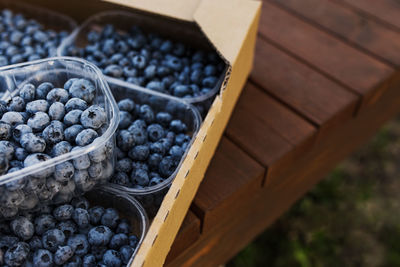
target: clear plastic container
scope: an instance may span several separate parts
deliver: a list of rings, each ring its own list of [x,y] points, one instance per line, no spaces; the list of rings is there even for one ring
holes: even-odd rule
[[[62,56],[68,56],[67,48],[72,45],[81,48],[85,47],[88,43],[87,38],[87,34],[91,31],[101,31],[104,26],[108,24],[114,25],[116,29],[122,32],[127,32],[132,26],[137,25],[149,32],[159,33],[162,36],[168,37],[172,40],[177,40],[190,45],[194,48],[200,48],[206,51],[214,48],[212,46],[199,30],[197,27],[193,27],[189,24],[177,21],[170,21],[164,18],[150,14],[140,13],[135,13],[123,11],[109,11],[94,15],[89,18],[67,38],[62,43],[58,49],[57,55]],[[224,80],[228,67],[226,66],[219,79],[215,87],[207,93],[196,97],[182,98],[185,101],[197,107],[203,118],[205,116],[215,97],[219,91]],[[108,81],[121,81],[128,86],[132,84],[109,76],[105,76]],[[151,90],[141,87],[144,90],[152,91]]]
[[[201,118],[196,108],[195,108],[190,104],[179,99],[152,91],[144,90],[140,87],[133,85],[124,83],[118,80],[113,80],[108,82],[112,93],[117,101],[126,98],[132,99],[135,103],[142,104],[147,104],[152,107],[155,112],[163,111],[167,111],[171,113],[175,119],[180,119],[187,125],[191,139],[190,143],[187,148],[176,169],[172,175],[159,184],[141,189],[133,188],[111,183],[110,186],[122,192],[125,192],[136,197],[144,205],[150,217],[153,213],[154,209],[157,210],[162,201],[164,195],[171,184],[182,164],[199,129],[201,122]]]
[[[69,17],[59,13],[43,8],[41,8],[24,3],[19,2],[14,0],[0,0],[0,10],[8,9],[15,13],[20,13],[24,15],[28,19],[33,19],[37,21],[44,26],[45,29],[50,29],[58,32],[65,31],[71,34],[78,26],[77,22]],[[55,54],[51,56],[57,56]]]
[[[114,151],[115,145],[115,133],[119,119],[119,111],[108,85],[99,69],[92,64],[84,60],[65,57],[57,57],[9,66],[0,68],[0,90],[8,90],[3,92],[2,100],[6,100],[17,93],[25,83],[31,83],[37,85],[43,82],[51,82],[56,87],[62,87],[69,78],[84,78],[89,80],[96,86],[96,95],[94,103],[103,107],[106,111],[107,121],[102,128],[98,138],[90,144],[79,149],[16,171],[0,176],[0,219],[10,217],[21,211],[26,211],[34,208],[39,203],[59,203],[68,201],[73,197],[84,193],[92,189],[95,185],[105,183],[112,175],[115,159]],[[96,175],[82,183],[76,182],[82,180],[74,180],[78,165],[80,172],[87,171],[91,167],[97,166],[100,170]],[[56,180],[58,176],[57,169],[67,164],[72,168],[73,175],[68,174],[68,180],[61,183]],[[76,162],[86,157],[90,159],[90,164],[83,167]],[[73,167],[66,162],[72,163]]]
[[[131,265],[136,254],[139,248],[143,241],[149,227],[149,223],[147,215],[144,209],[138,201],[131,196],[125,193],[120,192],[103,186],[91,191],[84,195],[89,201],[90,205],[99,205],[106,208],[114,208],[118,210],[121,217],[128,219],[131,223],[131,234],[135,234],[139,240],[136,248],[134,253],[131,258],[127,266]]]

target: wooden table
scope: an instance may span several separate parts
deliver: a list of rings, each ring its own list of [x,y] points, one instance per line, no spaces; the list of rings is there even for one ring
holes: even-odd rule
[[[395,0],[272,0],[264,2],[261,18],[254,70],[239,100],[225,133],[167,259],[166,266],[217,266],[226,262],[242,249],[313,186],[339,162],[371,137],[382,124],[400,111],[400,3]]]

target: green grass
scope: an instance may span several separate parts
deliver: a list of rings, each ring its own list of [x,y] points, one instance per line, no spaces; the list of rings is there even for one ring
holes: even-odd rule
[[[226,265],[230,267],[244,266],[248,267],[269,266],[283,267],[290,266],[310,267],[337,266],[400,266],[400,118],[389,123],[379,131],[373,139],[329,174],[326,178],[294,205],[287,213],[249,245]]]

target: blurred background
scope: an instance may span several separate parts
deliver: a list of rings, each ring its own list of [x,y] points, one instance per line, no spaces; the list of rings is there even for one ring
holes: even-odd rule
[[[344,161],[312,190],[300,200],[283,216],[227,264],[228,267],[283,266],[361,266],[365,267],[380,266],[400,266],[400,182],[399,178],[400,172],[400,115],[383,127],[370,142]]]

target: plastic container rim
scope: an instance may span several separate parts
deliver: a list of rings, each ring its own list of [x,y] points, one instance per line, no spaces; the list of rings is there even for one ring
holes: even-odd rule
[[[131,12],[120,10],[112,10],[98,13],[91,16],[87,19],[66,38],[63,40],[57,49],[57,56],[64,56],[66,48],[70,45],[74,44],[78,35],[82,32],[85,27],[88,27],[98,19],[106,18],[112,16],[124,16],[128,18],[132,18],[136,16]],[[216,86],[211,90],[207,93],[196,97],[184,98],[173,96],[169,94],[160,93],[160,94],[172,97],[177,99],[181,99],[186,102],[191,104],[195,104],[200,103],[207,100],[211,98],[219,91],[224,80],[227,69],[226,66],[223,72],[218,79]],[[107,78],[106,79],[114,82],[117,81],[121,82],[126,85],[132,85],[132,84],[122,80],[107,75],[103,75]],[[142,86],[137,86],[143,89],[148,91],[155,92]]]

